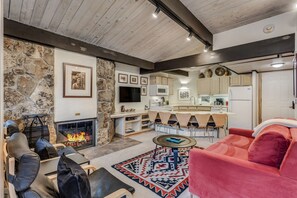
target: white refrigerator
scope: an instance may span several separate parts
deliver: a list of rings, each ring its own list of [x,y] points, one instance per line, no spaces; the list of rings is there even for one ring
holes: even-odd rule
[[[252,94],[252,86],[243,86],[239,87],[229,87],[229,104],[228,111],[234,113],[229,116],[228,121],[228,128],[233,128],[252,129],[253,127],[253,107],[252,103],[253,99]]]

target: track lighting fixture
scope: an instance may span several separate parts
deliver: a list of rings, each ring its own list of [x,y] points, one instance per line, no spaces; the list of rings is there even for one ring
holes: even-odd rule
[[[190,41],[193,35],[193,33],[191,31],[186,39],[188,41]]]
[[[156,18],[158,17],[158,13],[160,12],[160,7],[157,6],[156,9],[152,14],[153,17]]]
[[[209,48],[210,50],[211,45],[206,44],[203,51],[206,52],[208,52]]]

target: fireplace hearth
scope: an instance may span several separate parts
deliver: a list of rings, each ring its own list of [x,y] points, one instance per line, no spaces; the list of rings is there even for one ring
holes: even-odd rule
[[[64,122],[58,122],[56,123],[57,143],[62,143],[66,145],[67,146],[71,146],[77,150],[83,149],[89,147],[95,146],[96,144],[96,132],[95,130],[96,118],[92,119],[76,120]]]

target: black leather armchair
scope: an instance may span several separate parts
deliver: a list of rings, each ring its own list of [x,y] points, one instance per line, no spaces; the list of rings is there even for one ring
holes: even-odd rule
[[[59,197],[59,191],[51,180],[51,179],[55,179],[55,176],[47,177],[40,172],[40,159],[38,155],[29,148],[26,136],[21,133],[15,133],[7,140],[6,151],[7,149],[6,177],[10,185],[9,189],[10,191],[10,195],[13,195],[12,189],[18,197],[25,198]],[[127,198],[131,197],[135,190],[134,188],[124,183],[115,177],[105,169],[101,168],[97,170],[89,165],[85,168],[95,171],[88,176],[91,188],[91,193],[92,197],[100,198],[106,197],[113,198],[126,196]],[[15,163],[11,163],[11,159],[15,159]]]

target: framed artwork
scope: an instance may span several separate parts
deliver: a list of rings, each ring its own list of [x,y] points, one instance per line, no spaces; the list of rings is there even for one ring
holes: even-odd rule
[[[134,75],[130,75],[130,84],[138,84],[138,76]]]
[[[128,83],[128,74],[119,73],[118,76],[118,82],[121,83]]]
[[[148,77],[140,77],[140,84],[143,85],[148,85]]]
[[[147,86],[141,86],[141,96],[147,96]]]
[[[179,89],[178,99],[181,100],[190,100],[190,90],[188,89]]]
[[[63,97],[74,98],[92,98],[92,67],[85,66],[72,64],[70,63],[63,63],[64,70],[63,71]]]

